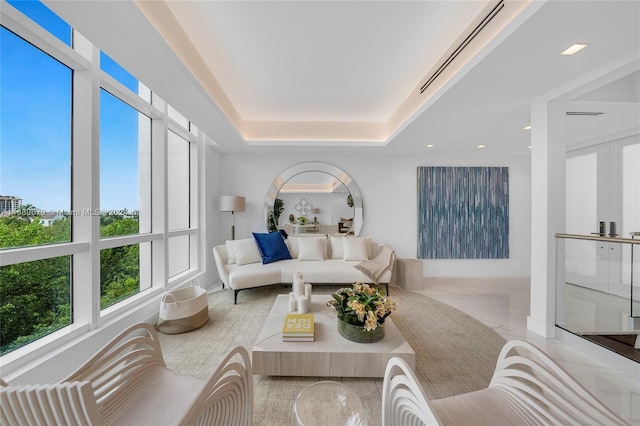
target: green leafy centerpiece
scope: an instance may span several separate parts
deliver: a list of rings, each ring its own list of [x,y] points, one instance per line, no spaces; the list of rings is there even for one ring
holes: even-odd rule
[[[384,336],[384,321],[396,308],[396,304],[379,288],[371,287],[367,284],[359,283],[354,283],[351,288],[342,288],[333,293],[328,305],[333,307],[336,311],[338,319],[338,331],[345,338],[356,342],[369,343],[381,340]]]

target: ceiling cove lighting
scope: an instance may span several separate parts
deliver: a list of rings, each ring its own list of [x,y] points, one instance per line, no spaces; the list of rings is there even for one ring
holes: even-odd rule
[[[573,55],[588,46],[587,44],[574,44],[565,50],[566,51],[561,52],[561,55]]]

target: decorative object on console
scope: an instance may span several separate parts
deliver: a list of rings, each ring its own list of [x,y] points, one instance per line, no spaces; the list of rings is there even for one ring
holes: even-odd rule
[[[352,288],[341,288],[332,295],[332,299],[327,304],[336,310],[338,322],[338,331],[345,338],[356,342],[367,343],[375,342],[384,338],[384,321],[396,308],[396,304],[381,290],[362,283],[354,283]]]
[[[231,239],[234,240],[235,238],[235,219],[234,212],[241,212],[245,211],[245,197],[239,196],[221,196],[219,201],[220,205],[219,211],[224,212],[232,212],[232,218]]]
[[[281,260],[292,259],[289,251],[280,232],[275,232],[271,233],[252,233],[256,241],[262,257],[262,263],[266,264]]]
[[[295,209],[301,216],[305,217],[311,213],[313,209],[313,205],[311,201],[305,198],[303,198],[299,200],[299,202],[295,205]]]

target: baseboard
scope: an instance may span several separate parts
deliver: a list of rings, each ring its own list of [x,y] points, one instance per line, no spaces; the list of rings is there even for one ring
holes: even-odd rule
[[[556,337],[556,328],[554,324],[547,323],[539,320],[530,316],[527,316],[527,329],[532,332],[544,338],[552,338]]]

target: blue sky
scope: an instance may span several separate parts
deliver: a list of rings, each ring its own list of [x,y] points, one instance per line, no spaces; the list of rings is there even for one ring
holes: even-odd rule
[[[18,196],[24,202],[45,210],[67,210],[71,208],[71,105],[72,71],[68,68],[2,27],[0,34],[0,194]],[[138,209],[138,159],[137,138],[138,112],[108,93],[101,91],[101,210]],[[71,38],[70,27],[38,1],[9,1],[17,8],[69,46]],[[137,90],[137,80],[121,68],[103,53],[100,67],[132,90]]]

